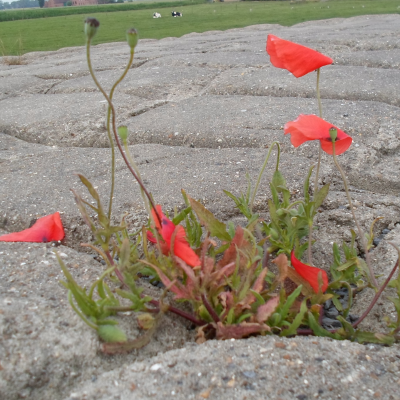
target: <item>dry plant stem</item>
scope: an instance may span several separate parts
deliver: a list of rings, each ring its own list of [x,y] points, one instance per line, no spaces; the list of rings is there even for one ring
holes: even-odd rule
[[[111,148],[112,165],[111,178],[110,200],[109,203],[108,218],[111,219],[112,206],[113,198],[115,183],[115,150],[114,143],[112,138],[110,125],[111,115],[111,108],[112,107],[108,106],[107,117],[107,132]],[[134,49],[131,49],[130,54],[130,58],[126,67],[123,73],[120,78],[116,81],[111,89],[109,96],[111,102],[112,101],[113,95],[116,88],[123,79],[124,79],[132,64],[134,56]]]
[[[335,142],[333,142],[333,159],[335,164],[341,175],[347,197],[352,215],[356,225],[360,237],[361,243],[365,253],[365,257],[369,272],[371,281],[374,286],[377,290],[378,284],[373,271],[371,264],[370,256],[365,239],[364,234],[360,226],[354,210],[348,187],[347,180],[343,170],[339,164],[335,152]]]
[[[375,295],[369,306],[366,310],[358,320],[352,324],[353,328],[356,328],[365,318],[369,313],[373,307],[376,303],[383,291],[389,283],[397,268],[399,264],[399,258],[398,258],[394,267],[382,286],[379,290]]]
[[[94,74],[91,63],[90,56],[90,44],[91,42],[88,38],[86,47],[87,59],[89,70],[92,77],[96,85],[107,101],[112,112],[112,125],[114,136],[116,142],[120,152],[129,170],[141,187],[149,200],[150,203],[155,212],[160,224],[162,223],[161,218],[158,213],[152,198],[143,183],[134,170],[130,164],[124,152],[119,140],[116,125],[115,114],[115,110],[114,106],[109,97],[99,83],[97,79]]]
[[[250,211],[252,212],[254,202],[257,191],[260,184],[261,179],[267,164],[273,148],[275,144],[277,147],[277,152],[278,150],[277,156],[276,171],[278,171],[280,158],[280,150],[281,152],[280,146],[278,142],[273,142],[271,145],[266,158],[262,167],[259,174],[250,203]]]

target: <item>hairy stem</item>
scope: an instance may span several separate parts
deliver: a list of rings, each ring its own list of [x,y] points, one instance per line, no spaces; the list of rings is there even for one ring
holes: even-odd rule
[[[351,212],[357,228],[360,238],[361,243],[365,253],[365,257],[369,272],[371,281],[375,288],[378,288],[378,283],[377,283],[371,263],[370,256],[364,234],[356,216],[349,191],[348,186],[347,180],[343,170],[339,164],[335,152],[335,143],[333,140],[333,159],[336,166],[340,173],[344,185],[345,191]]]
[[[313,222],[312,220],[310,224],[309,222],[309,227],[308,242],[307,255],[308,263],[309,265],[313,265],[312,256],[312,236]]]
[[[383,291],[386,287],[390,281],[396,270],[399,264],[399,258],[398,258],[394,267],[389,275],[379,290],[375,295],[369,306],[366,310],[357,321],[352,324],[353,328],[357,327],[365,318],[369,313],[376,303]]]
[[[202,326],[208,324],[205,321],[196,319],[194,316],[179,309],[169,305],[164,305],[167,309],[167,311],[169,311],[190,321],[194,324],[198,326]],[[149,301],[149,303],[157,307],[161,306],[160,305],[158,301],[153,299],[154,300]]]
[[[322,118],[322,105],[320,95],[320,68],[317,69],[316,93],[318,103],[319,111],[319,117]],[[314,184],[314,195],[318,190],[318,183],[320,167],[322,155],[322,149],[320,145],[319,148],[319,152],[317,165]],[[308,262],[311,266],[312,264],[312,253],[311,248],[312,242],[313,220],[309,225],[308,251],[307,252],[308,258]]]
[[[217,323],[221,321],[218,315],[212,307],[203,293],[201,296],[201,298],[205,307],[215,323]]]
[[[108,106],[107,115],[107,133],[109,140],[111,148],[112,165],[111,178],[110,200],[109,203],[108,217],[110,220],[112,210],[112,206],[113,198],[115,183],[115,148],[113,139],[112,139],[110,123],[111,119],[111,108],[112,107]],[[119,84],[125,77],[129,70],[132,64],[134,56],[134,49],[131,49],[130,53],[130,57],[126,67],[119,79],[115,82],[111,90],[109,95],[110,101],[112,101],[113,95],[116,88]]]
[[[89,70],[94,81],[96,85],[107,101],[111,110],[111,115],[112,127],[114,138],[123,159],[127,166],[129,170],[140,186],[143,190],[151,205],[154,210],[158,220],[161,225],[161,218],[159,214],[156,209],[154,202],[151,196],[144,185],[142,181],[138,176],[130,164],[124,152],[120,142],[118,136],[116,125],[115,109],[113,104],[107,94],[101,86],[94,74],[91,64],[90,55],[90,40],[87,40],[87,44],[86,48],[87,58]]]

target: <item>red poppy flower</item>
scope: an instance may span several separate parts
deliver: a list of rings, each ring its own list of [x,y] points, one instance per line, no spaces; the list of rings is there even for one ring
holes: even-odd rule
[[[315,115],[305,115],[301,114],[296,120],[286,123],[284,127],[284,134],[291,134],[291,142],[296,148],[307,141],[314,140],[319,140],[321,144],[322,150],[329,154],[333,155],[333,147],[332,140],[329,133],[329,128],[335,128],[337,131],[337,137],[335,141],[335,154],[338,155],[346,151],[350,146],[352,142],[352,138],[335,126]]]
[[[319,268],[310,266],[299,261],[294,255],[294,251],[292,251],[291,256],[291,263],[294,268],[299,275],[308,282],[316,293],[320,292],[319,291],[319,277],[321,274],[322,281],[323,283],[321,288],[322,292],[325,292],[328,286],[328,278],[327,273],[323,270]]]
[[[171,251],[178,257],[182,259],[185,263],[193,267],[201,265],[200,259],[189,245],[186,238],[186,234],[184,228],[180,225],[174,225],[162,212],[161,206],[157,204],[156,208],[161,220],[161,225],[153,208],[152,210],[152,215],[155,222],[155,226],[163,241],[160,241],[161,250],[164,255],[166,255]],[[147,235],[148,240],[156,244],[157,241],[153,234],[148,230]],[[172,235],[177,228],[174,241],[174,248],[170,250]]]
[[[268,35],[266,48],[267,52],[270,56],[271,63],[276,67],[286,69],[292,73],[297,78],[301,77],[323,66],[334,63],[332,59],[312,49],[286,40],[281,39],[273,35]]]
[[[59,212],[38,219],[33,226],[20,232],[17,232],[4,235],[0,237],[0,241],[9,242],[41,242],[58,241],[63,239],[65,235]]]

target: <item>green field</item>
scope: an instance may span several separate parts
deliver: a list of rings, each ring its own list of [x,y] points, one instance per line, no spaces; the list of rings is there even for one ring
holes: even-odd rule
[[[139,31],[141,38],[160,38],[173,36],[178,37],[191,32],[203,32],[211,30],[223,30],[257,24],[269,23],[290,26],[303,21],[372,14],[387,14],[400,12],[400,0],[331,0],[327,2],[316,2],[292,4],[288,1],[273,1],[225,3],[212,3],[162,8],[155,4],[153,8],[142,10],[113,12],[93,13],[89,15],[100,19],[101,25],[93,44],[125,40],[125,32],[127,28],[136,27]],[[81,14],[34,19],[0,22],[0,38],[3,45],[3,51],[8,55],[14,55],[33,51],[56,50],[63,47],[84,45],[83,20],[87,15]],[[183,18],[172,18],[170,13],[172,9],[183,12]],[[152,19],[152,13],[156,11],[162,13],[162,19]]]

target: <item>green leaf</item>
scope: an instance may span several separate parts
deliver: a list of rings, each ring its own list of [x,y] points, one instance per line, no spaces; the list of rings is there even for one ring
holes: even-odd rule
[[[343,339],[339,334],[329,332],[318,324],[313,315],[311,312],[308,312],[308,319],[309,325],[312,330],[315,334],[316,336],[323,337],[328,337],[334,339],[340,340]]]
[[[176,225],[180,224],[191,211],[192,210],[191,207],[188,207],[184,209],[177,215],[172,219],[172,223],[173,222],[175,226]]]
[[[282,193],[285,190],[287,190],[286,180],[279,170],[275,170],[274,175],[273,173],[272,183],[276,189],[278,193]]]
[[[220,221],[208,210],[199,202],[188,196],[191,206],[197,215],[200,221],[210,233],[211,235],[216,237],[221,240],[230,241],[231,239],[230,235],[226,230],[226,224]]]
[[[289,328],[282,331],[280,335],[281,336],[291,336],[296,334],[299,327],[302,323],[306,312],[307,312],[308,308],[307,307],[307,300],[303,300],[303,301],[301,305],[299,313],[296,316]]]
[[[289,312],[290,308],[293,304],[296,299],[300,294],[303,286],[301,285],[300,285],[288,296],[286,301],[285,303],[278,311],[280,314],[283,321],[287,316],[288,312]]]
[[[120,246],[119,257],[119,268],[122,273],[126,268],[130,267],[130,253],[131,249],[130,246],[130,242],[128,238],[126,238],[122,241],[122,245]]]
[[[304,194],[304,198],[306,202],[307,203],[308,203],[310,198],[309,193],[309,183],[311,175],[313,171],[314,166],[311,166],[309,169],[308,173],[304,182],[303,189]]]
[[[313,200],[315,204],[315,211],[320,207],[327,196],[329,192],[329,188],[330,184],[326,184],[318,191],[314,194]]]

